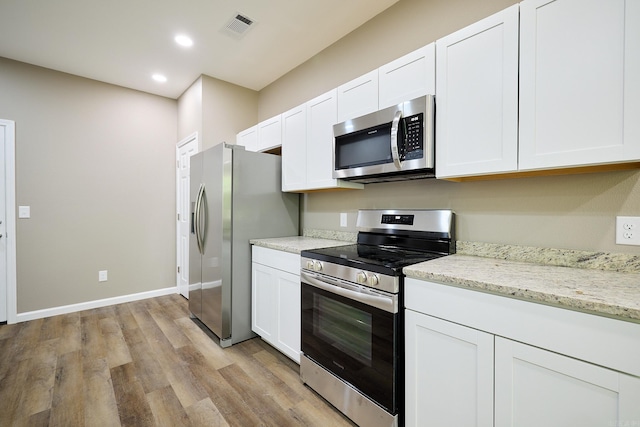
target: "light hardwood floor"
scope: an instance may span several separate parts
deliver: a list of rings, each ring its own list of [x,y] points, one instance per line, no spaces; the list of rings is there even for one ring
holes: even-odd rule
[[[179,295],[167,296],[10,325],[0,325],[0,426],[242,426],[355,426],[351,422],[301,382],[297,365],[257,337],[224,350],[189,318],[187,301]]]

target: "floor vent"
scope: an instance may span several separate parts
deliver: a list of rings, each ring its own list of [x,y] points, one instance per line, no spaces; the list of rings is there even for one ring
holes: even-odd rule
[[[244,36],[248,31],[255,23],[255,21],[248,17],[239,13],[238,13],[228,21],[223,28],[224,32],[236,38],[240,38]]]

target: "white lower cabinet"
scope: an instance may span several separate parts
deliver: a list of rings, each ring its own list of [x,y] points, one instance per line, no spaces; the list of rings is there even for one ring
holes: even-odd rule
[[[406,279],[405,299],[406,427],[426,426],[565,427],[569,426],[598,427],[640,426],[640,324],[617,320],[414,279]]]
[[[514,341],[496,337],[495,350],[495,426],[539,427],[592,426],[627,426],[640,425],[640,378],[628,375]]]
[[[409,310],[406,310],[405,326],[406,342],[406,426],[467,426],[488,427],[493,426],[493,392],[494,336],[486,333]]]
[[[252,330],[268,343],[296,362],[300,364],[300,335],[301,309],[300,278],[299,274],[300,264],[300,256],[296,254],[255,246],[252,249]]]

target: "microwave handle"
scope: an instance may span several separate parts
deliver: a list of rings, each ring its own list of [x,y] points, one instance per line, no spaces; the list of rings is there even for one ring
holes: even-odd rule
[[[398,170],[402,170],[402,161],[399,154],[398,149],[399,142],[398,139],[399,135],[398,133],[400,121],[402,117],[402,111],[398,110],[395,114],[394,118],[392,122],[390,138],[390,145],[393,162]]]

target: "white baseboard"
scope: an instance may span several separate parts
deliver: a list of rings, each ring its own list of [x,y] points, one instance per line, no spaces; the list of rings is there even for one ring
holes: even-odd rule
[[[20,322],[49,317],[62,314],[66,314],[86,310],[135,301],[178,293],[178,287],[167,288],[144,292],[85,302],[81,303],[62,306],[33,311],[16,314],[16,321]]]

